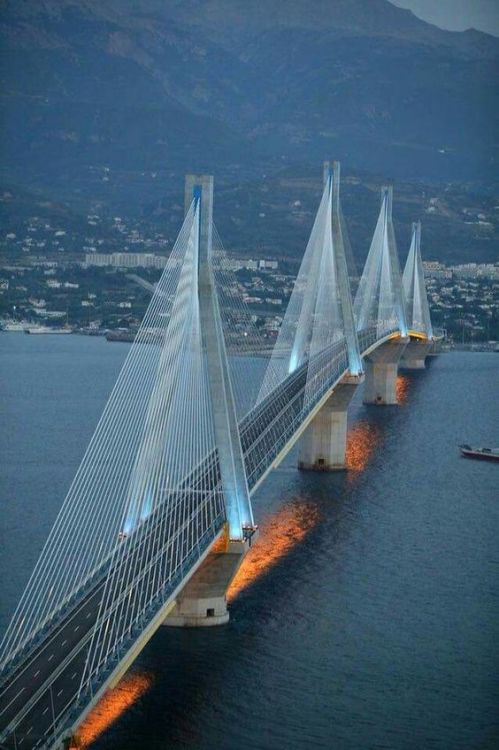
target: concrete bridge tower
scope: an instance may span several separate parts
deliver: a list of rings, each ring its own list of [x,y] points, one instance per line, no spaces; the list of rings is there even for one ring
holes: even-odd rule
[[[342,218],[340,199],[340,162],[324,162],[324,190],[330,192],[330,201],[332,245],[336,283],[332,293],[337,295],[340,308],[344,334],[347,344],[349,372],[307,427],[300,440],[299,459],[298,464],[300,469],[307,470],[329,471],[346,469],[347,416],[349,404],[358,385],[363,379],[361,360],[353,310],[345,247],[344,225]]]
[[[199,232],[198,289],[203,351],[206,356],[222,491],[224,495],[227,513],[227,522],[222,543],[217,550],[210,553],[205,561],[189,581],[177,599],[175,607],[163,623],[169,627],[192,627],[221,625],[229,620],[226,597],[226,592],[246,553],[256,532],[247,481],[227,357],[212,263],[213,191],[214,181],[212,176],[187,175],[185,182],[185,212],[188,212],[193,200],[199,204],[200,213]]]

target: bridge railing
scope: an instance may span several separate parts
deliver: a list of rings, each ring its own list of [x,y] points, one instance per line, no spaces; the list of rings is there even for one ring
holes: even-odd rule
[[[303,422],[340,377],[348,371],[348,358],[346,342],[344,338],[317,355],[313,363],[306,362],[269,394],[248,416],[241,425],[241,436],[245,458],[249,488],[253,488],[260,478],[268,469],[279,454],[285,447]],[[359,342],[362,353],[379,340],[377,329],[373,327],[359,332]],[[392,327],[384,331],[383,338],[399,332],[397,328]],[[312,371],[312,381],[308,378]]]
[[[245,454],[246,467],[249,487],[253,488],[261,477],[292,438],[302,422],[316,406],[333,385],[348,369],[348,355],[346,342],[343,338],[317,355],[312,362],[305,362],[291,375],[268,395],[248,416],[246,423],[241,425],[241,437]],[[375,331],[365,331],[363,341],[375,342]]]

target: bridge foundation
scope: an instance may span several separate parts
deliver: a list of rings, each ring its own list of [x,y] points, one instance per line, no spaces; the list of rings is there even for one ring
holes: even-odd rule
[[[165,618],[163,625],[170,627],[205,627],[223,625],[229,621],[229,612],[227,606],[226,593],[250,545],[250,541],[229,541],[224,551],[216,550],[210,553],[205,561],[195,573],[177,598],[175,606],[169,615]]]
[[[388,341],[365,357],[365,381],[363,403],[368,404],[388,405],[397,404],[396,383],[399,362],[409,341],[408,337]]]
[[[325,471],[344,470],[346,465],[347,417],[348,407],[361,378],[348,376],[338,385],[331,396],[306,428],[300,440],[298,468],[302,470]]]
[[[412,370],[416,370],[425,369],[425,360],[432,347],[432,342],[428,341],[414,339],[410,341],[404,351],[400,360],[399,366],[401,369]]]

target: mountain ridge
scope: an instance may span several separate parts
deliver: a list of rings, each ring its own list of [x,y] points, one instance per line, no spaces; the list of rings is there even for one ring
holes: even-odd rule
[[[496,81],[499,40],[480,31],[446,32],[383,0],[291,0],[285,4],[272,0],[246,0],[108,0],[104,5],[96,0],[5,0],[0,5],[2,116],[4,151],[3,178],[56,191],[101,189],[105,167],[121,175],[113,187],[120,191],[123,182],[135,180],[136,200],[140,200],[140,174],[151,169],[172,178],[185,171],[213,171],[224,178],[255,171],[279,169],[286,162],[315,163],[332,154],[353,168],[382,173],[398,178],[487,181],[495,178],[499,100]]]

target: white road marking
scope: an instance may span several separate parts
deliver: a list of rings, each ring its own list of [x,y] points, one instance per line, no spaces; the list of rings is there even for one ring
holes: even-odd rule
[[[77,625],[74,629],[74,632],[76,632],[79,628],[81,626]]]
[[[54,656],[53,652],[49,657],[48,660],[49,661],[51,661]]]
[[[74,679],[76,677],[77,673],[75,672],[71,677],[71,679]]]
[[[42,713],[42,715],[45,715],[49,709],[48,705]]]
[[[61,646],[63,646],[67,643],[67,639],[65,639],[61,644]]]
[[[62,694],[63,690],[62,688],[57,694],[57,698],[58,697]]]
[[[91,616],[92,612],[88,612],[86,616],[86,620],[87,619]]]
[[[34,675],[35,678],[40,672],[40,670],[37,670],[37,671]]]
[[[26,735],[30,733],[32,731],[33,727],[32,725],[28,730],[27,729]]]
[[[5,712],[10,705],[20,696],[23,691],[24,693],[25,688],[23,687],[9,702],[1,712],[0,710],[0,715]]]

